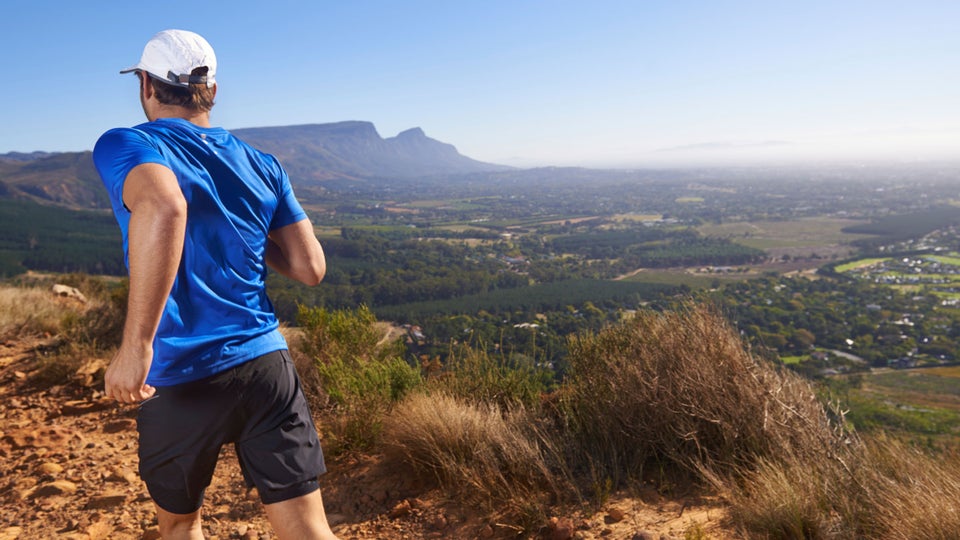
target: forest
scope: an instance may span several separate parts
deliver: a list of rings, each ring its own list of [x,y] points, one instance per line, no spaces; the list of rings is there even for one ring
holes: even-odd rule
[[[63,273],[72,272],[83,272],[92,274],[122,275],[125,271],[120,232],[112,215],[102,211],[72,210],[54,206],[45,206],[29,201],[0,199],[0,276],[14,276],[29,270]]]

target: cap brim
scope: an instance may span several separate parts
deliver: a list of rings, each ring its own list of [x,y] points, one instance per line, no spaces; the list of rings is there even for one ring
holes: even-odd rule
[[[141,70],[144,68],[140,67],[140,66],[139,62],[138,64],[127,68],[122,70],[118,73],[123,74],[124,74]]]

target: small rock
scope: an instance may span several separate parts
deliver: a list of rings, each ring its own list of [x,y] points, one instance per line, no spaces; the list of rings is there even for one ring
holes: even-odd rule
[[[239,536],[245,536],[249,528],[246,524],[242,524],[238,526],[236,531]]]
[[[22,528],[17,526],[10,526],[0,531],[0,540],[15,540],[19,537],[22,532]]]
[[[86,297],[76,288],[61,284],[54,284],[52,287],[52,292],[57,296],[75,299],[82,303],[86,303],[87,301]]]
[[[110,538],[114,530],[112,526],[104,520],[105,521],[98,521],[91,524],[85,531],[90,540],[104,540]]]
[[[102,359],[94,359],[88,361],[77,370],[74,380],[78,382],[83,386],[88,387],[98,384],[102,380],[102,376],[106,369],[107,365]],[[94,398],[99,397],[98,392],[94,392]]]
[[[409,515],[412,509],[410,500],[404,500],[399,503],[392,508],[388,515],[390,519],[394,519],[402,517]]]
[[[45,462],[38,467],[38,471],[43,474],[50,475],[56,475],[60,473],[64,470],[62,466],[56,463],[50,462]]]
[[[493,528],[489,524],[485,524],[478,532],[478,536],[481,538],[491,538],[494,533]]]
[[[26,498],[48,497],[48,496],[73,494],[77,491],[78,486],[72,482],[64,480],[58,480],[52,482],[40,485],[30,491]]]
[[[125,494],[114,492],[92,497],[88,502],[84,508],[88,510],[95,509],[108,509],[115,508],[125,503],[127,498]]]
[[[106,433],[117,433],[125,431],[131,431],[136,429],[136,420],[129,418],[122,419],[111,421],[104,425],[103,430]]]
[[[659,537],[653,533],[649,531],[638,531],[632,536],[631,540],[655,540]]]
[[[69,519],[64,527],[57,532],[60,533],[64,533],[73,531],[77,530],[80,526],[79,520],[73,519]]]
[[[158,526],[153,526],[145,529],[144,530],[140,540],[160,540],[161,538],[160,532]]]
[[[447,527],[448,523],[446,516],[442,514],[435,516],[430,522],[429,525],[431,529],[437,530],[441,530]]]
[[[552,540],[568,540],[572,538],[574,533],[574,525],[572,520],[568,518],[562,518],[554,517],[550,519],[549,526],[550,531],[549,538]]]
[[[24,462],[28,462],[37,461],[43,457],[49,450],[46,448],[40,447],[34,452],[32,452],[25,456]]]
[[[129,469],[121,467],[112,470],[104,479],[105,481],[110,482],[134,484],[138,481],[138,475]]]
[[[617,523],[621,521],[625,518],[625,513],[621,510],[617,508],[612,508],[608,510],[605,520],[608,523]]]

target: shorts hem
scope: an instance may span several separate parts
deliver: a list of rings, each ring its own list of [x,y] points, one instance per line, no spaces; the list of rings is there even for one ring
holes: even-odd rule
[[[204,500],[204,495],[200,494],[199,501],[193,504],[180,505],[174,504],[169,504],[164,500],[168,494],[162,493],[163,489],[152,488],[147,483],[147,489],[154,503],[163,510],[169,513],[181,515],[186,515],[194,513],[202,508]]]
[[[269,504],[274,504],[309,494],[320,489],[318,480],[314,479],[298,483],[288,487],[276,490],[270,490],[260,493],[261,502],[266,505]]]

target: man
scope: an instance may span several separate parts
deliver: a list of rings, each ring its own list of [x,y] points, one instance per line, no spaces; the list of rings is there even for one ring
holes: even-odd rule
[[[311,286],[322,281],[326,260],[308,219],[295,198],[285,171],[273,157],[256,151],[221,128],[210,127],[210,112],[216,92],[216,59],[212,47],[199,35],[178,29],[157,33],[145,46],[140,62],[120,73],[137,73],[142,107],[148,122],[132,128],[113,129],[101,136],[94,150],[94,161],[111,198],[114,213],[121,228],[130,280],[128,311],[121,344],[105,375],[105,394],[123,403],[140,403],[138,418],[140,473],[156,505],[162,538],[202,538],[200,509],[223,443],[234,442],[247,485],[257,487],[268,517],[280,539],[335,538],[326,521],[317,479],[326,470],[317,434],[264,285],[267,267]]]

